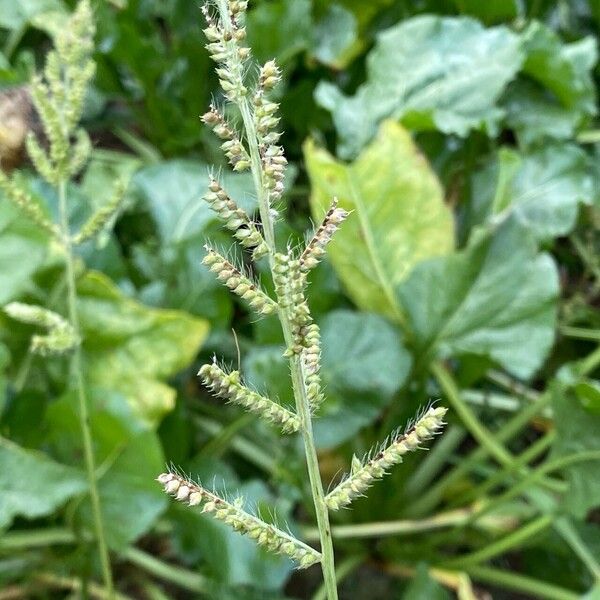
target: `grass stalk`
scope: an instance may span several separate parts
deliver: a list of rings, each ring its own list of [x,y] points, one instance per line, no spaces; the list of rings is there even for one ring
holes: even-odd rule
[[[83,444],[86,475],[91,503],[95,534],[100,560],[103,579],[109,599],[114,598],[114,588],[109,555],[104,533],[103,519],[96,477],[96,472],[89,413],[89,405],[84,381],[82,359],[80,345],[76,345],[71,355],[70,362],[71,373],[74,380],[78,401],[79,423]],[[67,299],[69,320],[77,337],[81,339],[79,320],[77,309],[77,294],[73,252],[69,224],[67,205],[66,183],[63,179],[58,186],[60,226],[61,230],[65,255],[65,267],[67,286]]]
[[[311,491],[318,525],[322,557],[321,566],[328,600],[338,600],[333,548],[330,523],[314,440],[310,407],[305,383],[306,379],[302,362],[296,354],[290,358],[290,366],[296,410],[301,422],[300,430],[302,435]],[[273,218],[263,179],[263,171],[257,134],[248,98],[244,95],[238,101],[250,157],[252,175],[259,208],[264,237],[269,250],[269,261],[272,275],[274,266],[274,255],[276,248]],[[278,314],[285,341],[288,348],[293,345],[293,327],[288,309],[279,307]],[[228,12],[227,0],[218,0],[218,6],[224,23],[228,22],[226,16]]]
[[[493,585],[497,585],[510,590],[521,593],[529,594],[544,600],[579,600],[581,595],[574,592],[549,583],[544,582],[530,577],[485,566],[478,565],[465,567],[465,571],[476,581]]]
[[[554,515],[548,514],[539,517],[513,532],[469,554],[445,561],[443,566],[445,567],[462,569],[470,565],[474,565],[491,559],[507,552],[513,548],[519,546],[551,525],[554,519]]]

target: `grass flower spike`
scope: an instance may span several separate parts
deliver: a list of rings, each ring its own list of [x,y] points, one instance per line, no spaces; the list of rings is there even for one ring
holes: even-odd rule
[[[443,407],[431,407],[405,433],[392,435],[391,443],[386,447],[375,450],[363,463],[354,456],[351,472],[334,490],[327,495],[326,501],[329,508],[335,510],[348,505],[356,498],[363,495],[366,490],[377,480],[381,479],[391,467],[402,462],[402,457],[409,452],[419,449],[427,441],[440,432],[444,424],[443,418],[448,410]]]
[[[269,315],[275,311],[277,307],[276,303],[253,282],[236,267],[219,253],[214,250],[207,247],[207,255],[203,260],[203,264],[209,267],[211,271],[215,273],[218,280],[222,282],[234,293],[247,301],[254,310],[261,315]]]
[[[322,223],[316,231],[306,247],[300,258],[300,269],[305,272],[315,267],[320,261],[326,252],[325,248],[332,238],[339,225],[348,217],[348,212],[337,206],[338,202],[334,200],[330,208],[324,218]]]
[[[289,410],[242,385],[239,371],[232,371],[228,374],[216,364],[204,364],[198,373],[206,385],[218,396],[226,399],[245,408],[250,412],[260,415],[266,420],[281,427],[283,432],[288,433],[297,431],[300,426],[298,416]]]
[[[243,510],[241,498],[230,502],[175,473],[169,472],[160,475],[157,479],[164,487],[165,491],[173,496],[179,501],[184,502],[193,507],[200,507],[203,513],[208,513],[216,519],[225,523],[241,534],[246,535],[271,552],[288,556],[298,564],[299,568],[306,568],[320,561],[321,557],[320,553],[282,530]]]
[[[71,324],[58,314],[39,306],[25,304],[18,302],[12,302],[4,307],[4,311],[12,318],[19,321],[48,329],[47,335],[34,335],[31,340],[30,348],[32,352],[45,356],[53,354],[62,354],[75,348],[79,343],[79,338]]]

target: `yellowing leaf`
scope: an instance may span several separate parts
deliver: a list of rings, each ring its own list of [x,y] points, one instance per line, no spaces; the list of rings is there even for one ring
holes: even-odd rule
[[[88,377],[92,385],[118,391],[124,394],[141,420],[148,424],[156,424],[174,406],[175,392],[164,381],[186,367],[192,361],[208,332],[208,323],[181,311],[152,309],[128,298],[106,277],[96,272],[88,272],[78,284],[80,318],[83,334]]]
[[[454,244],[452,212],[444,205],[442,188],[436,176],[404,128],[393,121],[387,121],[381,127],[376,139],[350,164],[342,163],[309,140],[304,147],[306,164],[312,187],[311,196],[311,208],[315,221],[319,221],[334,197],[338,198],[342,207],[353,212],[334,237],[329,250],[330,259],[353,301],[362,309],[382,313],[398,321],[403,321],[402,313],[394,292],[397,285],[404,280],[415,264],[427,258],[444,255],[452,251]]]

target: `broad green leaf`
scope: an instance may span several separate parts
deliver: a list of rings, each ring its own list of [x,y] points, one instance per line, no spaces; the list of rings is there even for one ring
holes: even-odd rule
[[[207,319],[214,329],[228,325],[232,315],[234,295],[229,292],[201,262],[201,258],[205,253],[203,246],[207,239],[214,241],[212,234],[206,238],[170,246],[137,245],[134,249],[134,264],[149,281],[139,292],[138,298],[146,305],[179,309]],[[230,238],[219,237],[219,243],[226,247],[232,243]]]
[[[154,480],[164,468],[164,457],[158,437],[154,432],[142,430],[125,397],[110,390],[89,388],[88,393],[90,420],[96,463],[105,467],[99,479],[98,484],[108,545],[115,550],[121,550],[148,531],[167,506],[169,500]],[[46,428],[48,432],[47,442],[61,459],[73,465],[81,464],[83,453],[80,428],[78,401],[75,393],[69,393],[52,404],[48,410]],[[78,516],[89,530],[93,530],[93,519],[89,500],[85,498],[79,508]]]
[[[304,147],[306,165],[311,183],[311,208],[315,223],[320,221],[334,197],[338,199],[342,207],[353,212],[336,234],[329,248],[330,259],[353,301],[362,309],[382,313],[400,322],[403,317],[393,290],[408,274],[414,265],[427,258],[446,254],[452,250],[454,242],[452,213],[444,204],[442,191],[439,181],[403,127],[389,120],[382,125],[377,137],[353,163],[347,164],[338,161],[325,150],[308,141]]]
[[[322,375],[326,398],[319,417],[313,423],[318,444],[323,447],[332,447],[347,439],[376,418],[404,383],[409,373],[412,362],[411,356],[404,346],[397,330],[379,316],[342,310],[337,310],[327,314],[321,324],[322,346]]]
[[[23,517],[27,519],[33,519],[45,516],[60,508],[67,500],[83,492],[86,488],[85,478],[80,471],[60,464],[39,453],[20,447],[6,439],[0,437],[0,528],[9,525],[15,517]]]
[[[129,181],[142,164],[141,160],[130,154],[102,149],[94,149],[82,179],[80,191],[90,204],[90,212],[106,204],[112,196],[115,183],[120,180]]]
[[[409,277],[398,289],[398,295],[408,317],[409,331],[418,354],[427,359],[438,357],[445,358],[459,354],[472,354],[489,357],[518,377],[530,378],[544,361],[553,343],[556,314],[556,302],[559,290],[556,266],[550,256],[537,253],[535,242],[523,227],[510,219],[494,230],[478,237],[467,249],[449,256],[426,261],[418,265]]]
[[[24,217],[20,211],[8,203],[0,191],[0,306],[20,295],[32,285],[30,279],[33,274],[43,263],[48,252],[48,235]]]
[[[376,132],[377,124],[386,117],[401,118],[408,127],[419,130],[436,129],[444,133],[454,133],[464,137],[472,129],[494,130],[501,113],[496,103],[507,83],[513,79],[521,65],[522,57],[519,38],[503,26],[486,29],[476,20],[466,17],[454,18],[428,15],[411,18],[381,33],[367,60],[367,80],[352,97],[347,97],[333,84],[323,83],[317,88],[317,100],[325,108],[331,111],[339,138],[338,155],[345,158],[355,156]]]
[[[553,382],[551,390],[553,401],[554,420],[556,432],[551,458],[564,457],[578,453],[593,451],[600,451],[600,414],[585,409],[570,387],[560,382]],[[569,483],[568,492],[563,496],[561,506],[577,517],[586,518],[588,511],[600,506],[600,460],[576,463],[569,466],[563,471]]]
[[[315,27],[315,44],[312,53],[319,62],[336,69],[341,69],[347,66],[359,48],[358,35],[358,25],[354,14],[338,4],[332,4]]]
[[[133,183],[139,195],[152,215],[163,243],[179,243],[201,234],[210,222],[216,220],[215,214],[202,198],[207,190],[209,179],[209,169],[207,165],[195,161],[181,160],[174,160],[150,166],[139,171],[134,178]],[[246,210],[252,211],[256,205],[250,194],[253,189],[250,175],[236,175],[225,171],[220,178],[223,186],[234,200]]]
[[[568,44],[563,43],[558,35],[548,27],[538,22],[532,22],[523,35],[523,48],[526,56],[522,71],[543,85],[552,92],[564,107],[579,110],[582,116],[596,114],[595,102],[596,98],[595,87],[592,77],[592,70],[597,61],[597,43],[591,35],[576,42]]]
[[[590,205],[596,196],[595,182],[590,161],[584,150],[572,144],[554,144],[524,155],[505,148],[499,152],[496,161],[474,177],[473,198],[479,222],[484,216],[489,219],[503,217],[510,213],[539,239],[547,239],[568,234],[575,225],[580,204]]]
[[[148,431],[133,437],[119,453],[109,469],[99,482],[99,491],[105,523],[107,523],[107,542],[113,549],[123,549],[149,530],[159,515],[164,511],[168,504],[168,499],[154,480],[163,469],[165,462],[159,439],[155,433]],[[87,510],[88,522],[91,528],[91,512]]]
[[[507,125],[516,132],[520,145],[527,147],[546,137],[559,140],[572,138],[582,118],[580,112],[573,108],[568,108],[562,105],[554,98],[552,94],[535,83],[527,80],[518,80],[509,85],[503,99],[503,105],[507,112],[506,121]]]
[[[563,43],[556,33],[539,22],[532,22],[522,35],[524,52],[526,56],[522,71],[528,78],[516,81],[509,88],[503,102],[507,111],[507,124],[516,131],[521,143],[528,146],[546,137],[565,139],[572,137],[579,126],[596,113],[596,98],[595,87],[592,77],[592,71],[597,61],[597,46],[595,40],[590,36],[573,43]]]
[[[59,0],[0,0],[0,27],[8,29],[18,29],[23,28],[33,20],[37,20],[37,25],[43,24],[42,14],[46,17],[54,18],[55,14],[66,13],[65,5]]]
[[[372,0],[368,3],[361,0],[335,0],[333,3],[332,0],[313,0],[313,4],[323,10],[333,4],[338,5],[353,13],[362,31],[367,29],[373,20],[387,8],[394,4],[394,0]]]
[[[78,283],[80,317],[84,340],[84,348],[89,382],[93,385],[119,391],[126,396],[138,418],[145,423],[156,424],[174,405],[175,391],[163,382],[191,363],[208,332],[208,323],[181,311],[152,309],[142,305],[126,297],[105,277],[99,273],[89,272]]]
[[[322,448],[334,447],[356,434],[360,429],[373,421],[390,401],[403,384],[410,370],[411,358],[404,346],[397,330],[385,320],[377,315],[338,310],[329,313],[321,323],[321,331],[323,351],[321,372],[326,398],[314,423],[317,444]],[[294,404],[287,361],[282,358],[281,348],[272,346],[252,350],[244,362],[244,371],[249,381],[258,389],[288,405]]]
[[[134,247],[134,263],[149,282],[139,294],[145,304],[178,308],[209,318],[213,324],[226,324],[231,316],[232,307],[231,296],[200,261],[204,253],[203,246],[209,240],[214,241],[214,230],[223,232],[223,245],[231,246],[233,242],[203,198],[209,182],[209,169],[207,165],[193,161],[177,160],[160,163],[141,170],[135,176],[132,185],[141,201],[137,208],[145,205],[151,214],[157,230],[160,245],[140,244]],[[235,175],[225,171],[220,176],[223,185],[233,199],[250,214],[256,209],[256,202],[252,193],[252,182],[249,175]]]
[[[275,58],[280,64],[284,64],[297,54],[307,49],[311,43],[312,31],[311,4],[310,0],[274,0],[270,2],[263,2],[249,12],[246,20],[249,44],[258,60],[263,62]]]

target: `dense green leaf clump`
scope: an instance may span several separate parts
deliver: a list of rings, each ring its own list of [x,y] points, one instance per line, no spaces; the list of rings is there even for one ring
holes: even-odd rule
[[[421,16],[402,23],[379,35],[375,49],[368,56],[368,79],[351,98],[344,97],[337,88],[325,83],[317,89],[317,98],[320,104],[332,112],[340,138],[339,154],[346,158],[353,156],[374,136],[377,122],[386,117],[401,118],[409,127],[417,129],[435,129],[464,136],[473,128],[482,128],[493,132],[502,113],[495,104],[507,84],[521,67],[523,55],[518,37],[504,27],[485,29],[475,20],[468,18],[443,18],[435,16]]]

